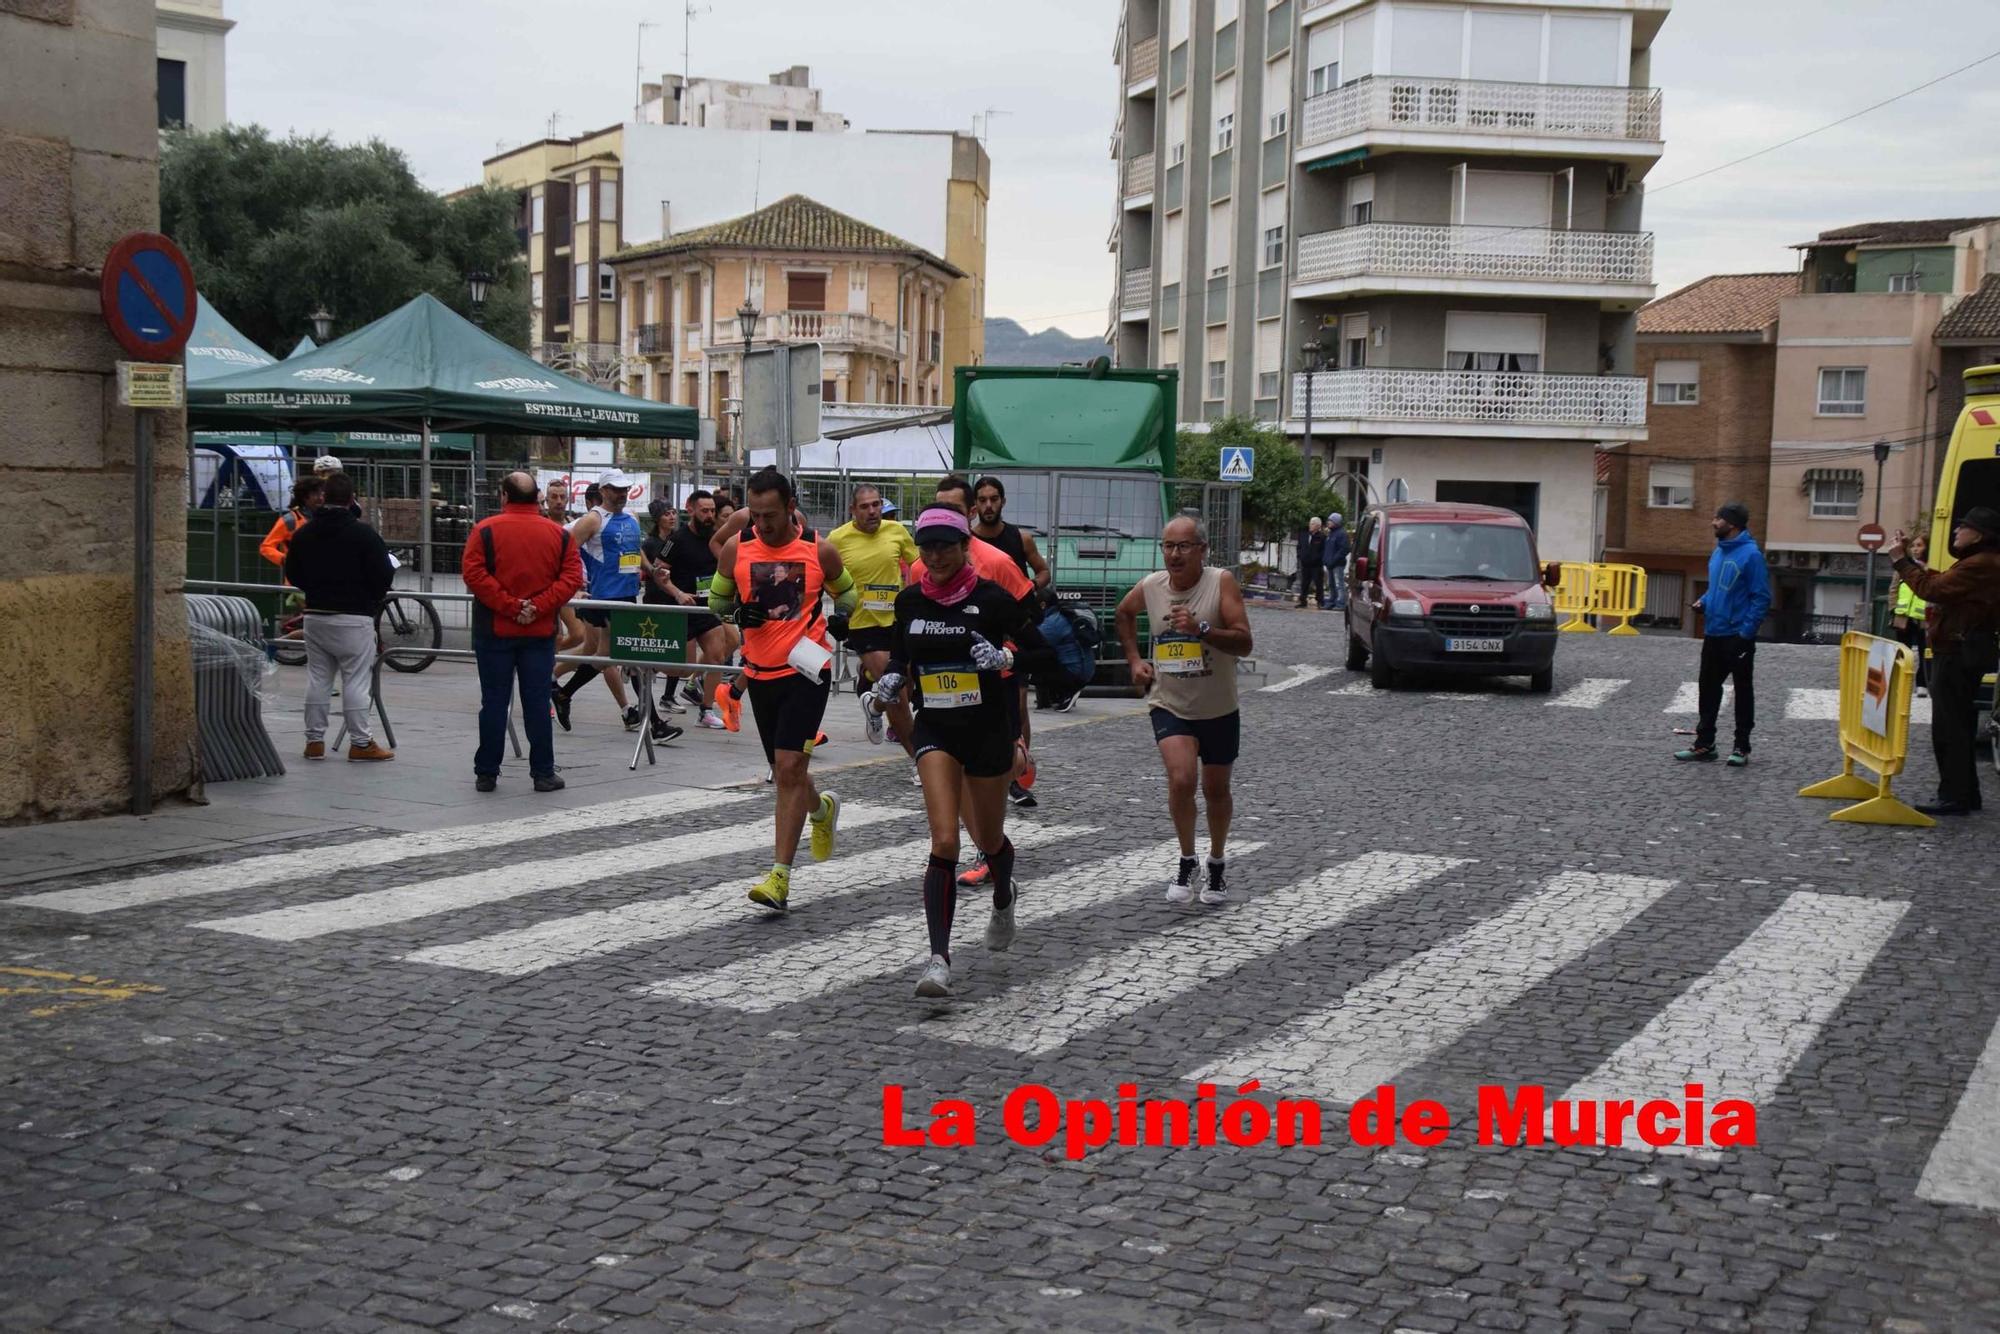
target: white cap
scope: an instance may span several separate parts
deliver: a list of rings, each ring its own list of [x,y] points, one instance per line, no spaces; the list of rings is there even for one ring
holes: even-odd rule
[[[599,486],[625,490],[631,489],[637,481],[630,475],[614,469],[601,474],[598,479]]]
[[[325,454],[316,458],[313,464],[313,470],[315,474],[323,474],[344,471],[343,466],[340,459],[329,454]]]

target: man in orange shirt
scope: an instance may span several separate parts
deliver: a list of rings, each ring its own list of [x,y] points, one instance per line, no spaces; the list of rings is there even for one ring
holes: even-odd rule
[[[324,490],[324,480],[316,475],[298,479],[294,484],[290,507],[273,525],[258,549],[263,558],[282,569],[293,534],[311,517],[311,512],[318,507]]]

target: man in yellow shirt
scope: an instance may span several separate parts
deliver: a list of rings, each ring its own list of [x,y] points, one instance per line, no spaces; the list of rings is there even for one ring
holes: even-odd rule
[[[838,617],[829,619],[829,631],[859,657],[861,667],[856,684],[857,694],[865,695],[888,666],[893,630],[895,597],[908,581],[908,571],[919,555],[913,539],[903,524],[883,517],[884,501],[878,488],[864,483],[855,489],[850,506],[851,519],[826,535],[853,578],[860,597],[859,606],[843,626]],[[899,743],[911,755],[913,722],[908,706],[899,700],[887,709]],[[862,708],[869,741],[878,744],[883,740],[884,719]]]

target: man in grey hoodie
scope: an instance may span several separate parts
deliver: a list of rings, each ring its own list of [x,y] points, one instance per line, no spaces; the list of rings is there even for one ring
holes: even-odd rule
[[[1351,551],[1351,541],[1340,512],[1336,510],[1327,516],[1323,559],[1326,572],[1327,591],[1330,595],[1330,609],[1339,610],[1345,606],[1345,567]],[[1324,598],[1321,605],[1329,605]]]

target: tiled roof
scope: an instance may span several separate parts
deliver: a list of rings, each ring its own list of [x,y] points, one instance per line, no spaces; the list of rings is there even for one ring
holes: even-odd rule
[[[1850,245],[1944,243],[1953,233],[1998,220],[1988,217],[1887,221],[1858,224],[1824,231],[1814,241],[1797,244],[1794,249],[1844,242]]]
[[[697,250],[728,249],[890,254],[917,257],[955,276],[964,276],[963,271],[912,243],[796,193],[749,214],[622,250],[612,257],[618,261]]]
[[[1942,319],[1935,332],[1937,339],[2000,339],[2000,274],[1988,274],[1977,290],[1961,299]]]
[[[1648,304],[1638,312],[1639,334],[1709,334],[1759,332],[1778,320],[1780,300],[1799,291],[1799,275],[1793,272],[1710,275]]]

